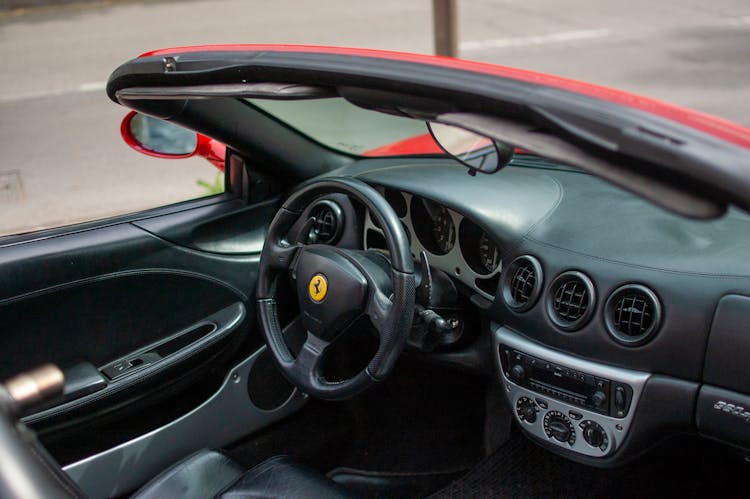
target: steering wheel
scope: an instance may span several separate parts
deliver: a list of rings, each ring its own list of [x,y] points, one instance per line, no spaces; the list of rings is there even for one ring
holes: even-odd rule
[[[414,307],[415,281],[409,242],[399,219],[391,207],[377,191],[363,182],[349,178],[332,178],[309,182],[290,196],[272,220],[261,256],[257,293],[258,311],[262,330],[268,347],[284,375],[303,392],[322,399],[335,400],[350,398],[388,376],[401,352],[411,326]],[[381,253],[353,250],[318,244],[290,243],[287,239],[288,233],[308,205],[320,196],[331,193],[343,193],[363,204],[383,230],[390,258],[386,260]],[[329,347],[351,323],[364,314],[368,316],[378,334],[379,346],[366,368],[347,380],[334,382],[326,380],[322,373],[322,361]],[[278,318],[276,299],[276,280],[285,273],[291,277],[296,290],[302,324],[306,330],[306,340],[295,358],[286,344]]]

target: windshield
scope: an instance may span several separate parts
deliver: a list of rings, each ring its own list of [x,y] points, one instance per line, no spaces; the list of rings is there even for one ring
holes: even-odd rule
[[[367,157],[422,155],[448,155],[435,142],[423,121],[416,119],[401,117],[359,107],[342,98],[328,98],[326,99],[291,100],[245,99],[248,103],[264,111],[297,131],[330,148],[349,154]],[[581,172],[577,168],[552,161],[517,149],[514,156],[508,166],[576,171]]]
[[[433,141],[423,121],[369,110],[354,105],[342,98],[331,98],[327,99],[301,100],[288,101],[249,99],[247,101],[321,144],[341,152],[361,156],[384,156],[434,154],[445,154]]]

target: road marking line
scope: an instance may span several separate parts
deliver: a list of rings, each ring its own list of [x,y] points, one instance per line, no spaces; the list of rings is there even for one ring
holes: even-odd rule
[[[750,16],[741,16],[743,17],[731,18],[726,21],[726,25],[731,26],[739,26],[741,27],[750,25]]]
[[[77,87],[78,92],[85,93],[83,92],[88,92],[104,90],[106,87],[106,82],[102,81],[98,81],[94,82],[87,82],[82,84]]]
[[[610,30],[605,28],[597,28],[599,29],[580,30],[557,32],[540,35],[513,37],[486,40],[472,41],[468,41],[460,43],[460,49],[469,51],[476,50],[504,48],[534,46],[549,44],[561,43],[573,41],[597,39],[606,37],[611,34]]]
[[[44,98],[55,97],[74,94],[89,93],[103,91],[106,87],[106,82],[86,82],[72,88],[66,88],[33,92],[22,93],[13,95],[0,96],[0,103],[5,103]]]

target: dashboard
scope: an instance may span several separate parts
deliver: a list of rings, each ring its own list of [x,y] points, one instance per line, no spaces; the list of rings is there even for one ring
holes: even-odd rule
[[[470,300],[473,313],[486,319],[475,343],[457,350],[433,354],[434,360],[483,369],[499,386],[519,426],[532,439],[552,451],[598,467],[624,462],[667,437],[694,432],[739,447],[750,448],[745,407],[750,407],[750,372],[745,368],[750,348],[747,326],[750,317],[750,217],[735,210],[711,222],[688,220],[667,212],[594,177],[569,169],[513,166],[495,174],[472,177],[449,161],[404,160],[403,164],[368,159],[334,174],[361,178],[381,192],[404,224],[415,261],[424,251],[431,266],[450,276]],[[358,246],[367,249],[383,249],[383,234],[366,211],[357,222]]]

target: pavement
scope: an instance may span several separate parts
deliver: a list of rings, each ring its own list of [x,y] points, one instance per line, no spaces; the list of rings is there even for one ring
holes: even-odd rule
[[[154,48],[209,43],[296,43],[366,47],[430,53],[433,47],[430,0],[361,2],[349,0],[251,0],[113,1],[0,12],[0,58],[3,76],[0,82],[0,235],[119,214],[202,195],[196,179],[213,180],[214,168],[199,158],[175,161],[144,157],[127,148],[119,137],[119,123],[126,111],[109,101],[102,90],[109,73],[122,62]],[[552,73],[636,92],[717,115],[750,126],[750,4],[745,0],[631,0],[627,2],[595,0],[459,0],[460,57]]]

